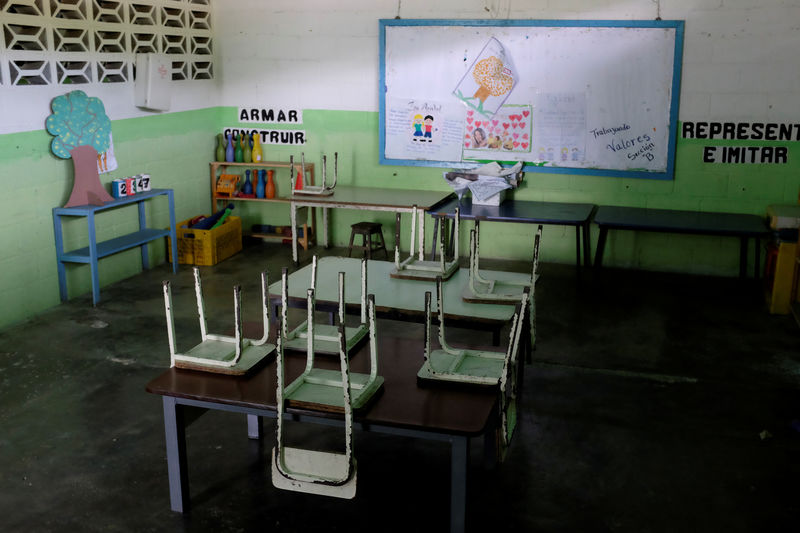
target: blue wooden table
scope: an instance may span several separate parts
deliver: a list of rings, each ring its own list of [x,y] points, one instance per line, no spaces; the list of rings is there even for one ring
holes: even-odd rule
[[[740,241],[740,277],[744,278],[747,274],[747,251],[748,239],[755,238],[755,252],[754,277],[758,279],[760,258],[760,239],[769,233],[764,217],[748,214],[704,212],[613,206],[600,206],[595,214],[594,221],[600,229],[595,256],[595,267],[601,267],[608,230],[624,230],[738,237]]]
[[[436,244],[436,234],[439,220],[454,219],[456,206],[460,208],[460,219],[471,220],[572,226],[576,227],[576,247],[577,265],[581,266],[581,254],[583,250],[583,259],[586,266],[590,265],[590,226],[592,214],[596,206],[594,204],[530,201],[507,199],[498,206],[473,205],[470,198],[459,200],[454,198],[431,207],[428,212],[435,220],[432,257],[435,258]],[[452,253],[452,242],[448,253]],[[442,231],[446,231],[442,225]]]
[[[58,207],[53,209],[53,216],[60,296],[62,301],[68,300],[65,262],[90,264],[92,286],[93,306],[100,302],[98,267],[98,259],[138,246],[141,248],[142,268],[149,268],[149,261],[147,243],[160,238],[169,236],[171,240],[173,263],[173,272],[177,273],[178,261],[173,189],[154,189],[98,205],[90,205],[67,207]],[[98,243],[96,237],[95,216],[101,212],[137,203],[138,209],[139,231],[117,237]],[[69,251],[64,250],[63,234],[61,217],[87,217],[89,246]],[[148,228],[146,222],[145,201],[160,196],[166,196],[168,200],[170,223],[170,229],[160,229]]]

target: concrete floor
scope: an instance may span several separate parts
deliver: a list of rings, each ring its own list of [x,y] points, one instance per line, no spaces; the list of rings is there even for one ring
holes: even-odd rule
[[[543,264],[537,303],[539,340],[534,363],[526,372],[521,424],[506,462],[494,469],[483,468],[480,438],[472,447],[467,523],[469,531],[515,531],[609,531],[632,532],[719,531],[798,531],[800,466],[800,329],[791,317],[767,315],[758,287],[732,279],[611,270],[577,276],[572,265]],[[93,309],[88,293],[0,333],[0,531],[172,532],[177,531],[446,531],[448,522],[449,446],[381,435],[355,433],[355,447],[359,465],[359,492],[352,502],[276,491],[271,485],[267,458],[272,445],[272,422],[266,421],[264,443],[248,440],[244,417],[210,412],[187,429],[192,512],[184,516],[170,512],[160,398],[144,392],[145,384],[169,365],[160,280],[173,279],[179,343],[190,344],[197,336],[190,267],[174,277],[165,265],[102,289],[102,302]],[[237,281],[244,285],[245,317],[257,317],[257,271],[267,267],[275,280],[290,258],[288,246],[258,244],[213,268],[203,268],[207,300],[220,329],[232,324],[231,287]],[[382,322],[381,334],[421,335],[421,326]]]

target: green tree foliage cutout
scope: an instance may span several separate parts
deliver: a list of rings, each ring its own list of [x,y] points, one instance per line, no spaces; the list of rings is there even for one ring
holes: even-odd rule
[[[90,204],[100,205],[105,202],[113,200],[100,182],[97,167],[97,155],[107,150],[110,144],[111,122],[106,114],[102,101],[95,97],[88,97],[83,91],[77,90],[53,99],[51,106],[53,113],[46,120],[47,131],[54,136],[51,146],[52,152],[57,156],[64,159],[72,158],[75,171],[75,179],[71,196],[65,207]]]

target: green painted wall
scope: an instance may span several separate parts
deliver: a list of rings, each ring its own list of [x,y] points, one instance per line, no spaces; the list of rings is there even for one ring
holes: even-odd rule
[[[0,169],[6,189],[0,200],[0,273],[0,327],[20,321],[59,303],[52,215],[52,208],[65,204],[72,187],[72,161],[56,158],[50,151],[51,136],[44,130],[0,135]],[[112,128],[119,169],[100,176],[106,185],[114,178],[141,173],[151,173],[154,188],[175,188],[176,216],[185,218],[209,207],[208,154],[213,148],[213,138],[209,133],[219,121],[219,108],[113,121]],[[102,286],[138,273],[142,266],[138,248],[100,260],[99,275]],[[96,223],[98,241],[131,232],[138,227],[137,208],[132,206],[100,214]],[[89,267],[85,265],[67,265],[67,275],[70,298],[91,291]],[[66,249],[73,249],[88,245],[86,219],[77,218],[63,223]],[[148,224],[155,227],[169,227],[167,203],[164,197],[147,202]],[[165,246],[161,241],[150,244],[151,262],[157,264],[165,261]]]
[[[763,214],[770,203],[796,203],[800,184],[799,143],[776,143],[790,146],[788,165],[702,164],[703,145],[759,145],[741,141],[678,140],[675,181],[663,181],[529,173],[522,188],[515,193],[516,199],[576,202]],[[72,162],[54,157],[49,151],[50,135],[41,130],[0,136],[0,167],[7,190],[0,200],[0,273],[0,327],[23,320],[59,302],[51,209],[66,202],[72,183]],[[119,169],[100,178],[107,184],[114,177],[149,172],[155,186],[175,189],[177,220],[210,211],[208,163],[213,157],[216,131],[238,123],[234,107],[216,107],[200,110],[113,121],[113,133]],[[308,142],[303,148],[307,161],[320,165],[323,149],[330,159],[337,150],[340,155],[340,183],[349,185],[449,191],[438,168],[381,166],[378,162],[378,113],[370,112],[303,110],[304,124],[285,128],[306,130]],[[611,232],[606,251],[606,264],[624,267],[732,276],[738,274],[738,243],[735,239],[624,232]],[[482,234],[483,257],[528,259],[534,228],[526,225],[487,224]],[[343,210],[332,212],[333,242],[338,246],[347,244],[350,224],[362,220],[382,221],[388,244],[393,246],[394,215]],[[542,258],[545,262],[573,263],[575,240],[573,229],[548,225],[544,230]],[[234,213],[242,217],[246,230],[254,223],[288,225],[288,206],[239,202]],[[138,251],[130,251],[100,260],[100,279],[103,286],[135,274],[140,270]],[[105,239],[131,231],[137,226],[135,207],[102,214],[98,221],[98,238]],[[85,265],[68,266],[69,296],[84,295],[90,291],[89,269]],[[85,220],[74,220],[63,225],[68,249],[87,245]],[[148,224],[165,227],[169,224],[165,200],[148,201]],[[264,145],[265,159],[288,161],[290,155],[300,156],[299,147]],[[150,245],[153,264],[165,261],[165,246],[161,242]],[[288,172],[278,173],[279,195],[288,188]],[[402,249],[409,247],[408,216],[401,245]],[[460,249],[467,250],[467,231],[463,231]]]
[[[756,142],[688,140],[678,139],[675,180],[670,181],[598,177],[594,176],[528,173],[522,188],[513,193],[516,199],[638,206],[657,208],[738,212],[762,215],[770,203],[795,203],[800,189],[800,150],[797,143],[775,143],[789,146],[789,163],[784,165],[704,164],[702,160],[703,145],[760,145]],[[340,155],[340,184],[449,191],[441,176],[442,169],[429,167],[381,166],[378,162],[378,113],[370,112],[303,110],[303,124],[285,128],[306,130],[308,142],[303,148],[307,161],[320,165],[323,151],[331,158],[336,150]],[[610,232],[604,264],[624,267],[732,276],[738,275],[738,243],[737,239],[626,232]],[[534,228],[519,224],[487,224],[483,231],[481,246],[484,257],[528,259]],[[377,213],[343,210],[332,213],[335,245],[346,245],[349,238],[349,225],[360,220],[375,220],[383,223],[385,238],[393,245],[394,216]],[[574,262],[575,238],[573,228],[546,226],[543,235],[542,260],[557,262]],[[253,223],[288,224],[288,208],[241,203],[236,206],[246,229]],[[299,158],[300,149],[289,146],[265,146],[265,159],[287,160],[292,154]],[[227,107],[220,110],[224,125],[236,125],[237,108]],[[278,173],[279,185],[288,189],[288,172]],[[406,224],[401,248],[408,249],[410,235]],[[461,236],[462,251],[467,249],[468,234],[465,230]],[[592,244],[596,243],[596,230],[592,230]],[[428,244],[433,229],[428,225]],[[262,125],[266,128],[282,128],[274,125]]]

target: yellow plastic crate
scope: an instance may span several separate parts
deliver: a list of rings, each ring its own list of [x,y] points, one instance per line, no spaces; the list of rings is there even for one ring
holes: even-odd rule
[[[178,240],[177,246],[179,263],[201,266],[212,266],[242,250],[242,227],[240,217],[228,216],[223,225],[211,230],[203,230],[186,228],[182,226],[188,226],[191,219],[179,222],[176,232]],[[169,257],[172,261],[171,243],[168,238]]]

